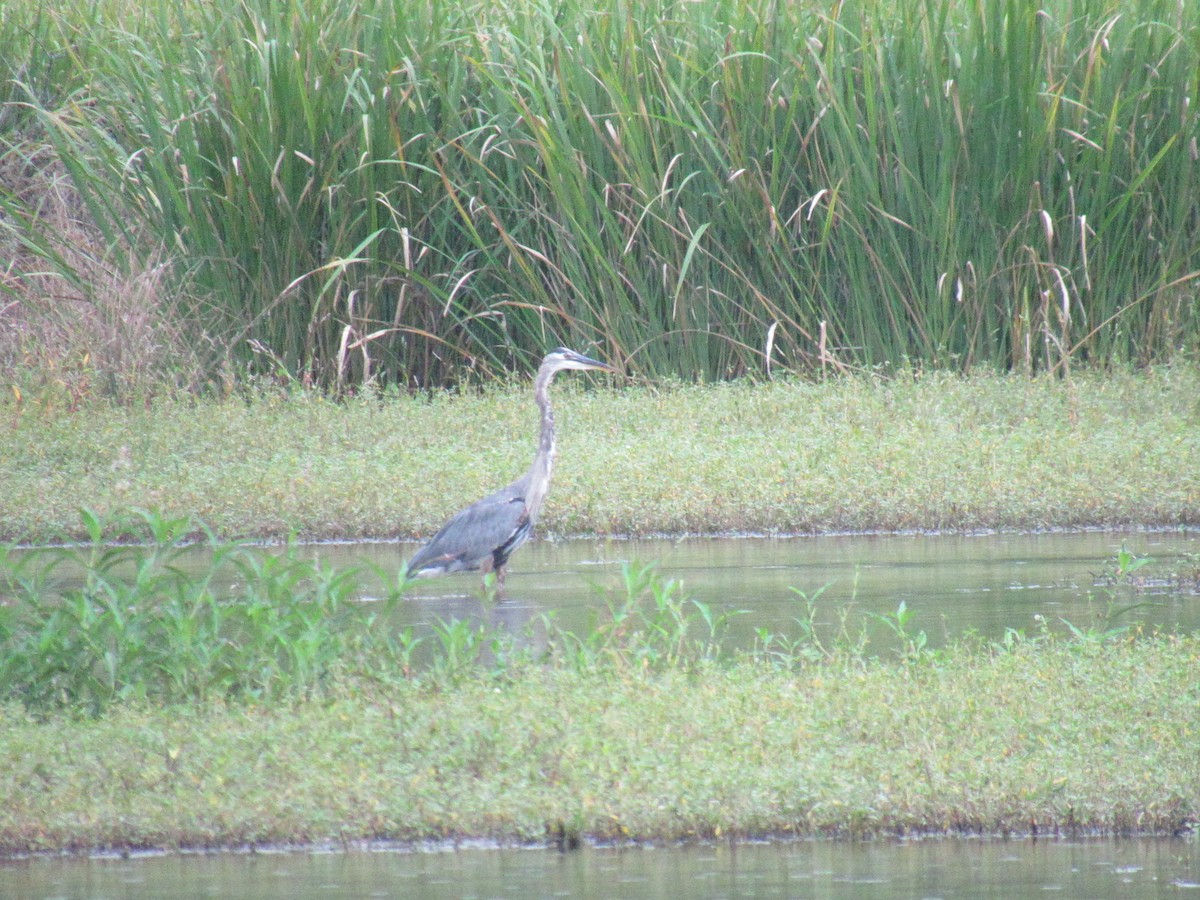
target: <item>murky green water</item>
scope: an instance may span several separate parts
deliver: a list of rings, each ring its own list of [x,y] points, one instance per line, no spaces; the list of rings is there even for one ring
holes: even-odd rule
[[[392,897],[431,898],[595,898],[742,897],[835,898],[1034,897],[1150,898],[1200,895],[1200,853],[1194,840],[993,841],[946,839],[909,842],[854,843],[815,841],[616,850],[589,848],[565,854],[547,850],[365,851],[76,860],[44,859],[0,863],[0,896],[27,898],[239,898],[249,900]]]
[[[1036,635],[1041,629],[1106,629],[1134,624],[1186,631],[1200,630],[1200,531],[1086,532],[1029,534],[828,536],[781,538],[691,538],[678,540],[534,541],[511,559],[505,594],[499,599],[485,597],[477,572],[417,581],[403,599],[396,624],[427,629],[437,621],[474,620],[518,634],[549,612],[561,626],[580,632],[605,610],[606,598],[624,598],[621,570],[623,563],[655,564],[662,577],[681,581],[685,594],[731,616],[727,639],[732,645],[750,646],[760,631],[795,637],[812,601],[813,622],[823,641],[847,632],[853,640],[865,628],[873,643],[894,637],[878,617],[893,614],[902,602],[911,614],[908,631],[924,630],[932,647],[972,631],[988,639],[1001,639],[1009,628]],[[363,543],[309,545],[301,550],[338,568],[366,564],[393,578],[417,544]],[[1154,561],[1139,571],[1140,585],[1112,582],[1113,559],[1122,549]],[[369,570],[363,569],[362,596],[368,601],[382,590]],[[207,568],[208,551],[198,548],[189,554],[198,572]]]
[[[816,623],[827,638],[846,625],[853,633],[864,626],[880,640],[888,631],[870,616],[893,613],[902,601],[914,614],[909,627],[926,631],[932,647],[970,631],[998,640],[1010,627],[1033,635],[1043,628],[1104,628],[1137,622],[1189,631],[1200,628],[1200,602],[1192,557],[1200,556],[1200,532],[1165,532],[795,537],[786,539],[689,539],[676,541],[538,542],[524,548],[511,560],[505,599],[498,603],[483,602],[476,575],[466,574],[419,582],[408,597],[405,616],[412,622],[429,623],[437,618],[478,618],[515,629],[551,610],[567,627],[585,627],[589,611],[603,607],[605,592],[620,593],[622,561],[656,562],[663,576],[680,579],[691,596],[720,609],[742,611],[732,622],[731,639],[750,644],[758,629],[795,634],[797,617],[807,612],[803,596],[815,599]],[[378,544],[319,548],[320,555],[341,563],[364,558],[392,572],[416,547]],[[1139,571],[1153,575],[1143,586],[1112,588],[1102,576],[1122,547],[1137,555],[1154,557],[1155,563]],[[1168,579],[1169,573],[1191,573],[1191,578]]]

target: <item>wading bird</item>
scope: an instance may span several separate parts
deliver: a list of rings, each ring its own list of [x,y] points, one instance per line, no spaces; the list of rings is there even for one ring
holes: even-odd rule
[[[536,455],[528,471],[508,486],[476,502],[454,515],[429,542],[417,552],[407,564],[406,576],[410,578],[473,570],[495,573],[498,587],[503,587],[506,563],[513,552],[528,540],[548,490],[555,453],[555,426],[548,390],[554,375],[563,370],[597,370],[615,372],[614,367],[564,348],[558,348],[545,355],[535,378],[535,400],[541,412],[540,436]]]

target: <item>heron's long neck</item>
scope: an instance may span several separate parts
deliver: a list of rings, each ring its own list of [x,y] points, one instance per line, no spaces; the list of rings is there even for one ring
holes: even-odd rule
[[[528,474],[529,484],[526,493],[526,505],[531,519],[536,519],[548,490],[555,454],[555,425],[552,407],[549,397],[549,388],[554,372],[542,370],[538,373],[535,383],[535,399],[541,414],[540,431],[538,449]]]

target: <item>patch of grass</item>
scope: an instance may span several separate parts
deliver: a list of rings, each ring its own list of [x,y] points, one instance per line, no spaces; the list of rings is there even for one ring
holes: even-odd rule
[[[370,602],[357,601],[364,571],[335,568],[302,558],[295,544],[273,551],[236,544],[219,544],[204,524],[138,511],[107,521],[86,509],[81,517],[90,539],[85,545],[0,553],[0,700],[20,702],[33,713],[77,712],[100,716],[119,703],[135,700],[169,704],[248,700],[267,702],[322,696],[340,676],[407,678],[418,668],[434,682],[450,688],[481,675],[503,678],[512,670],[553,659],[587,672],[599,668],[664,668],[719,656],[719,639],[730,616],[683,595],[680,583],[660,578],[652,566],[624,566],[624,587],[608,599],[606,616],[580,635],[562,629],[549,613],[539,620],[540,641],[462,620],[437,620],[427,638],[414,637],[413,628],[395,626],[395,605],[406,586],[387,573],[369,573],[381,596]],[[210,552],[204,564],[189,567],[185,559],[192,536],[204,535]]]
[[[716,611],[709,605],[686,595],[680,582],[662,578],[653,565],[623,563],[621,567],[622,587],[606,598],[604,614],[593,611],[590,623],[581,634],[558,628],[551,616],[543,616],[541,628],[546,632],[546,654],[585,673],[614,668],[620,670],[683,666],[700,661],[716,659],[723,655],[720,640],[736,611]]]
[[[787,666],[761,658],[665,667],[606,667],[590,672],[559,666],[514,669],[504,678],[376,680],[344,679],[323,700],[247,706],[216,703],[167,707],[125,702],[98,719],[36,721],[11,702],[0,711],[0,847],[6,852],[81,848],[233,846],[259,842],[402,840],[472,836],[541,843],[563,821],[587,840],[663,840],[781,834],[867,837],[918,834],[1173,834],[1196,818],[1200,779],[1194,746],[1200,652],[1194,639],[1158,638],[1087,644],[1049,639],[986,648],[956,647],[934,658],[895,662],[845,655]]]
[[[1068,380],[980,374],[966,377],[916,372],[890,380],[857,377],[751,385],[620,387],[612,392],[556,384],[560,455],[539,532],[621,534],[1019,528],[1188,524],[1200,519],[1200,371],[1182,364],[1138,372],[1076,373]],[[152,402],[135,408],[95,402],[76,415],[55,406],[0,397],[0,536],[36,542],[83,536],[77,514],[81,503],[104,514],[133,504],[171,517],[196,516],[222,537],[416,537],[432,534],[448,514],[520,473],[533,453],[536,412],[524,385],[416,397],[387,393],[336,403],[310,393],[262,393],[245,399]]]
[[[366,657],[405,669],[414,645],[410,633],[373,628],[380,616],[386,617],[395,591],[369,607],[355,601],[358,572],[335,570],[303,558],[294,544],[275,554],[235,544],[218,544],[205,526],[190,519],[169,519],[144,511],[106,521],[85,509],[82,519],[90,541],[82,546],[3,554],[0,564],[0,693],[36,712],[71,710],[100,714],[116,703],[133,699],[161,703],[248,698],[262,701],[315,694],[349,661]],[[202,571],[189,571],[185,563],[186,539],[203,534],[212,550],[211,560]]]

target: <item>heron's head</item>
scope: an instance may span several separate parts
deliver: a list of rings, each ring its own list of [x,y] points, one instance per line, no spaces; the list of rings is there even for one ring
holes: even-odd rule
[[[612,366],[588,357],[569,349],[560,347],[549,352],[544,358],[540,367],[539,374],[544,373],[551,375],[557,372],[567,370],[598,370],[610,372],[618,371]]]

